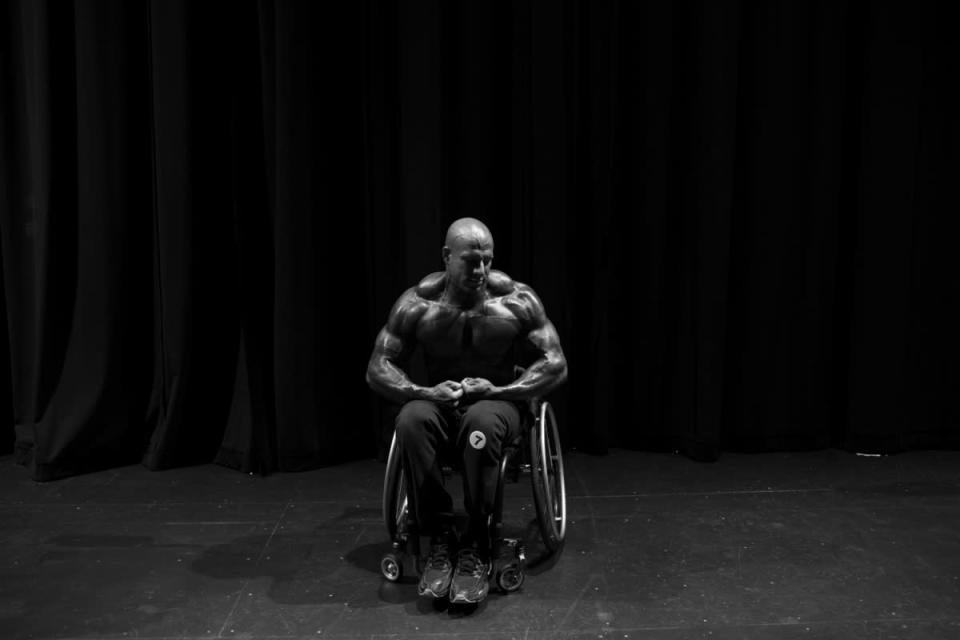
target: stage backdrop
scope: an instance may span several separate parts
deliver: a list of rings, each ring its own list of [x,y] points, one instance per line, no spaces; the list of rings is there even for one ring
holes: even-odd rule
[[[677,451],[705,461],[731,450],[765,451],[831,447],[873,452],[960,446],[960,270],[957,257],[958,43],[943,3],[805,2],[599,2],[584,0],[197,3],[186,0],[10,1],[0,8],[0,336],[0,440],[41,480],[141,461],[153,470],[213,461],[247,471],[298,470],[377,454],[389,413],[365,387],[364,371],[374,337],[396,296],[438,265],[444,229],[456,216],[479,216],[496,235],[496,266],[537,289],[558,329],[570,363],[569,383],[555,395],[566,445],[597,454],[614,447]]]

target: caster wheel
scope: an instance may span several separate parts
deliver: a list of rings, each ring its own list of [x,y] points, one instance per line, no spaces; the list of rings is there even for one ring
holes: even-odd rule
[[[400,556],[395,553],[391,552],[384,555],[380,564],[381,572],[385,579],[391,582],[398,582],[403,576],[403,562]]]
[[[512,562],[499,569],[496,574],[496,582],[499,588],[505,593],[509,593],[518,590],[522,585],[524,581],[525,575],[519,563]]]

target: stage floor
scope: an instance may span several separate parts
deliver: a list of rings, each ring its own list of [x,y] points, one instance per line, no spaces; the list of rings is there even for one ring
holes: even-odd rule
[[[522,591],[505,596],[494,594],[476,609],[453,609],[417,597],[415,583],[387,584],[379,575],[379,558],[389,546],[379,511],[383,464],[368,460],[310,472],[256,477],[212,465],[160,472],[132,466],[45,484],[34,484],[10,456],[0,457],[0,636],[8,640],[27,638],[464,638],[750,639],[835,638],[839,639],[960,638],[960,452],[916,452],[887,457],[862,457],[838,451],[723,456],[717,463],[702,464],[677,456],[616,450],[607,456],[566,455],[570,521],[566,547],[558,558],[542,560],[540,544],[529,543],[534,561]],[[534,515],[528,479],[507,487],[507,526],[515,532],[526,531]]]

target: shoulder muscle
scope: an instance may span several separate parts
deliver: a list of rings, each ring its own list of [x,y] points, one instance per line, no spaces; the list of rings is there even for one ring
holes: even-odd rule
[[[512,293],[515,289],[516,283],[504,272],[497,270],[491,270],[488,277],[487,282],[488,289],[491,294],[500,296]]]
[[[422,279],[415,288],[416,294],[422,298],[427,299],[435,299],[443,292],[445,285],[445,272],[433,272]]]
[[[537,328],[543,326],[547,320],[542,302],[532,288],[524,283],[515,281],[513,291],[508,297],[510,301],[510,307],[520,320],[531,328]]]
[[[418,287],[413,287],[404,292],[398,299],[391,310],[385,327],[388,332],[402,339],[412,337],[415,333],[416,325],[428,306],[428,301],[419,295],[417,291]]]

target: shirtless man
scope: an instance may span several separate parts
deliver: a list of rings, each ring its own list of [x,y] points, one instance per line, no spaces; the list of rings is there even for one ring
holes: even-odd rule
[[[431,536],[431,547],[419,584],[418,593],[455,602],[480,602],[488,593],[491,562],[487,524],[493,509],[502,445],[518,435],[525,401],[546,394],[566,380],[567,368],[557,333],[532,289],[491,268],[495,248],[490,230],[477,219],[463,218],[450,225],[442,252],[445,271],[431,274],[399,297],[378,336],[367,369],[367,381],[373,390],[403,406],[396,419],[396,432],[404,471],[408,477],[410,507],[421,534]],[[454,530],[452,498],[444,487],[437,451],[453,445],[462,457],[465,505],[470,523],[459,544]],[[426,362],[428,385],[415,385],[404,371],[415,346],[420,345]],[[538,358],[517,377],[515,371],[517,347],[532,347]],[[456,567],[452,559],[457,545]]]

